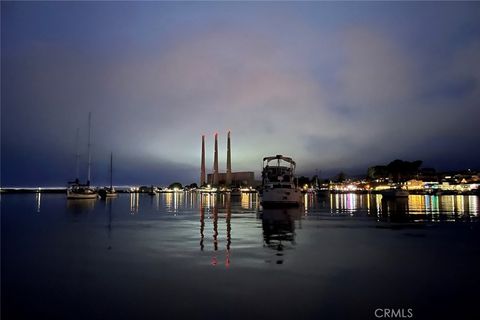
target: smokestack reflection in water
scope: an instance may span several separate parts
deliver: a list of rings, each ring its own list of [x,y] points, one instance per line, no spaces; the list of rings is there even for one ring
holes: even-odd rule
[[[231,209],[231,201],[229,195],[205,194],[200,194],[200,251],[205,251],[205,215],[207,210],[207,218],[210,218],[209,211],[212,215],[212,232],[213,250],[210,262],[212,266],[218,265],[218,259],[217,257],[220,243],[219,238],[220,234],[219,229],[219,218],[221,221],[223,209],[225,210],[226,234],[225,266],[229,267],[231,262],[230,258],[231,254],[231,234],[232,230],[231,225],[231,218],[232,214]]]

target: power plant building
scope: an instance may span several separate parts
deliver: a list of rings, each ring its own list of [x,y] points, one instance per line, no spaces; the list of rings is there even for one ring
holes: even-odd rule
[[[232,172],[231,164],[232,162],[231,151],[230,130],[227,137],[227,167],[225,173],[220,173],[218,167],[218,134],[215,132],[214,153],[213,173],[206,175],[205,164],[205,136],[202,136],[201,166],[200,182],[200,186],[204,186],[205,184],[209,184],[213,186],[217,186],[221,185],[229,187],[230,186],[251,186],[255,184],[254,176],[254,172]]]
[[[231,182],[230,186],[254,186],[255,184],[254,176],[254,172],[244,171],[246,172],[231,172]],[[227,183],[227,173],[218,173],[218,185],[224,185],[228,186]],[[213,180],[213,174],[208,174],[207,177],[208,184],[214,185]]]

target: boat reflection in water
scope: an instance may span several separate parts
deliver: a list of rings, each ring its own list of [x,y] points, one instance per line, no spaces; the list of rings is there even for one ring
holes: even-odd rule
[[[223,195],[205,193],[198,196],[199,198],[199,227],[200,239],[199,243],[200,251],[208,253],[211,265],[216,266],[223,263],[225,267],[229,267],[231,263],[232,229],[232,211],[239,218],[246,214],[257,212],[256,216],[261,220],[262,226],[264,247],[275,250],[276,259],[276,264],[282,264],[283,260],[284,250],[292,249],[295,244],[295,221],[301,219],[303,212],[302,208],[278,208],[264,209],[258,212],[258,196],[244,193],[240,202],[235,198],[227,194]]]
[[[412,220],[409,214],[409,206],[408,197],[382,197],[381,202],[381,209],[382,207],[381,214],[382,218],[386,219],[392,222],[408,222]]]
[[[67,208],[73,213],[81,213],[87,211],[92,211],[95,207],[96,199],[67,199],[69,200],[65,203],[67,204]]]
[[[295,245],[295,220],[300,220],[302,216],[302,210],[298,208],[291,208],[265,209],[265,208],[259,215],[262,223],[264,246],[273,249],[277,251],[276,256],[278,257],[276,261],[277,264],[283,264],[283,250],[290,249]]]
[[[113,221],[112,205],[115,198],[116,197],[106,197],[101,203],[102,208],[103,206],[105,217],[105,226],[107,237],[107,250],[111,250],[112,248],[112,244],[111,246],[112,241],[111,237],[112,229],[112,219]]]

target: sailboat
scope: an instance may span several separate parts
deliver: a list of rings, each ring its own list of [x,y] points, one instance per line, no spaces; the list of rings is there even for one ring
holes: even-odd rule
[[[110,198],[115,197],[118,195],[113,186],[113,153],[111,153],[110,162],[110,187],[104,187],[103,189],[99,190],[99,194],[102,199]]]
[[[78,168],[79,164],[78,141],[79,131],[77,128],[76,143],[77,147],[76,158],[76,177],[75,181],[69,183],[69,187],[67,189],[67,199],[96,199],[98,196],[97,192],[94,188],[90,186],[91,170],[91,113],[89,113],[88,122],[88,162],[87,181],[85,184],[81,184],[79,180],[79,170]]]

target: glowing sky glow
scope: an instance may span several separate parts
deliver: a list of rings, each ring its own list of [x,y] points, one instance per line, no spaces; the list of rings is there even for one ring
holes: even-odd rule
[[[259,170],[263,156],[282,153],[297,160],[299,173],[314,174],[316,168],[328,175],[344,169],[349,173],[363,173],[368,166],[388,162],[396,158],[408,160],[423,159],[426,165],[444,169],[479,167],[480,71],[480,2],[425,3],[419,2],[314,3],[142,2],[33,3],[1,2],[1,135],[2,185],[61,185],[74,176],[75,130],[80,127],[82,142],[82,171],[85,175],[87,115],[93,113],[93,183],[107,182],[109,153],[114,152],[117,183],[163,184],[177,180],[184,183],[199,182],[201,134],[207,134],[207,168],[211,169],[213,161],[213,132],[220,133],[220,168],[225,171],[226,131],[232,130],[233,170]]]

